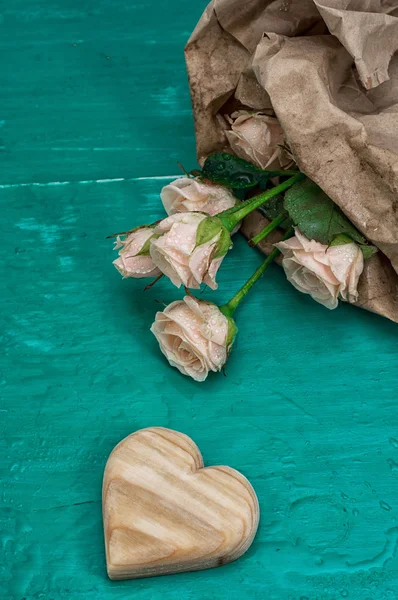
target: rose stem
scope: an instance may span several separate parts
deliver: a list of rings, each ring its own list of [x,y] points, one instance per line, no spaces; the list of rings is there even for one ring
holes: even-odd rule
[[[284,212],[274,219],[255,236],[251,239],[250,239],[248,243],[252,247],[256,246],[259,242],[263,240],[286,219],[287,216]]]
[[[305,174],[300,173],[290,178],[272,189],[262,193],[242,203],[237,211],[231,214],[225,214],[221,213],[217,215],[227,229],[231,232],[241,220],[243,220],[246,216],[278,194],[286,190],[299,181],[305,178]]]
[[[274,250],[269,254],[265,260],[256,270],[248,280],[233,297],[229,301],[228,303],[220,307],[221,312],[227,316],[231,317],[238,306],[253,286],[262,276],[270,264],[280,252],[278,248],[274,248]],[[283,237],[284,240],[292,236],[294,232],[293,228],[290,228]]]

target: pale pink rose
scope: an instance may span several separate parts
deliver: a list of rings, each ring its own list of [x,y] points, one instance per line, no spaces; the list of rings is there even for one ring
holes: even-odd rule
[[[208,217],[202,213],[189,212],[185,213],[177,213],[161,221],[154,230],[158,237],[151,238],[150,253],[155,265],[178,287],[182,285],[188,288],[198,289],[203,282],[213,289],[217,288],[215,276],[227,250],[231,245],[230,236],[220,222],[220,226],[209,240],[202,244],[198,244],[197,237],[199,227],[204,220],[219,220],[215,217]],[[224,244],[221,257],[220,255],[220,244]]]
[[[231,208],[237,203],[237,198],[224,186],[202,182],[198,179],[183,177],[167,185],[162,189],[160,194],[163,205],[168,215],[170,215],[180,212],[189,212],[196,211],[206,213],[212,216]]]
[[[220,371],[227,359],[230,346],[234,340],[229,340],[229,319],[223,315],[217,306],[211,303],[199,300],[191,296],[187,296],[181,301],[173,302],[162,311],[157,313],[151,330],[157,339],[161,350],[172,366],[177,368],[180,372],[191,377],[197,381],[204,381],[210,371]]]
[[[132,232],[124,239],[121,239],[119,235],[115,245],[115,249],[119,249],[119,257],[113,263],[119,272],[125,277],[139,278],[148,277],[156,277],[162,273],[154,264],[149,252],[149,241],[154,234],[153,228],[145,227],[141,227]]]
[[[284,144],[284,138],[283,131],[277,118],[266,115],[260,112],[250,112],[243,110],[235,112],[227,119],[231,126],[231,130],[225,131],[232,150],[237,156],[255,164],[257,166],[263,169],[274,167],[280,169],[280,163],[279,159],[282,155],[282,150],[280,146]]]
[[[311,295],[313,299],[330,309],[337,308],[339,297],[351,303],[356,301],[358,297],[357,285],[364,266],[363,254],[359,246],[355,242],[342,245],[329,247],[313,240],[309,240],[296,229],[294,237],[274,245],[283,253],[282,264],[288,280],[300,291]]]

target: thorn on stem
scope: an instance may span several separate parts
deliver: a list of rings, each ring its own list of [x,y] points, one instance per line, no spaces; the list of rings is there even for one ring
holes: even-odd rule
[[[191,289],[188,289],[185,285],[184,287],[185,292],[188,296],[193,297],[194,297],[194,296],[190,290]]]
[[[153,281],[144,287],[144,291],[146,291],[150,289],[153,286],[163,277],[163,273],[160,274],[160,275],[156,277]]]
[[[179,162],[177,162],[177,164],[179,167],[187,177],[190,177],[190,175],[186,170],[183,165]]]
[[[167,304],[162,301],[158,300],[155,299],[155,302],[162,305],[162,306],[167,307]]]
[[[126,231],[113,234],[106,236],[106,239],[109,239],[114,238],[118,236],[125,235],[127,235],[133,231],[134,230],[130,230]]]

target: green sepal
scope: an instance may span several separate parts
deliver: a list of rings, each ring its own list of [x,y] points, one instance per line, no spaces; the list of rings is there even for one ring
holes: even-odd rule
[[[147,240],[141,249],[136,255],[137,256],[149,256],[150,254],[150,244],[152,239],[160,237],[159,235],[155,234],[154,234],[149,238]]]
[[[213,257],[218,258],[224,256],[228,251],[232,244],[230,233],[218,217],[207,217],[201,221],[197,229],[196,240],[196,247],[204,244],[210,241],[219,234],[219,238],[216,244],[216,248]]]
[[[226,304],[219,307],[220,312],[226,317],[228,325],[227,338],[226,342],[228,355],[229,354],[238,332],[238,328],[232,316],[233,312],[230,308],[228,304]]]
[[[354,240],[350,237],[344,234],[340,234],[333,238],[329,245],[331,247],[336,246],[349,244],[354,242]]]
[[[219,240],[217,241],[215,253],[213,254],[213,258],[219,258],[225,256],[233,244],[232,243],[230,232],[223,226]]]
[[[348,219],[335,203],[329,198],[317,184],[307,178],[307,179],[292,186],[285,194],[284,206],[289,215],[302,234],[308,238],[329,246],[337,236],[344,234],[359,244],[366,244],[366,240]]]
[[[238,332],[238,328],[233,318],[227,316],[228,325],[227,342],[227,352],[229,353],[235,340],[236,336]]]
[[[224,227],[219,218],[215,217],[205,217],[199,224],[196,235],[196,246],[198,246],[206,243],[215,237],[220,231]]]
[[[376,246],[370,245],[360,245],[360,248],[362,252],[364,260],[368,259],[373,256],[378,252],[378,248]]]
[[[378,252],[378,248],[372,245],[358,244],[362,252],[364,260],[368,259],[374,255]],[[344,234],[340,234],[334,238],[330,244],[330,247],[348,244],[353,242],[352,238]]]

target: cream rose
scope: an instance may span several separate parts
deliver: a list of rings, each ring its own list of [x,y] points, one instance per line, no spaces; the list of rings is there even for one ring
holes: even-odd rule
[[[226,253],[231,246],[231,239],[228,231],[217,217],[209,217],[201,213],[188,212],[186,213],[178,213],[163,220],[155,227],[154,231],[157,237],[152,238],[150,246],[150,253],[154,264],[178,287],[182,285],[188,288],[198,289],[203,281],[212,289],[218,288],[214,278]]]
[[[199,211],[213,216],[231,208],[237,203],[237,198],[224,186],[202,182],[193,178],[183,177],[167,185],[161,191],[161,199],[164,207],[168,215],[183,212]]]
[[[283,253],[282,264],[288,280],[300,291],[311,295],[313,299],[330,309],[337,308],[339,297],[352,303],[356,301],[358,297],[357,287],[359,278],[363,270],[364,262],[362,251],[355,242],[342,245],[329,247],[313,240],[309,240],[296,229],[294,237],[274,245]]]
[[[225,363],[236,332],[236,327],[233,321],[222,314],[218,307],[211,303],[199,300],[191,296],[187,296],[181,301],[173,302],[162,311],[157,313],[151,330],[157,339],[161,350],[168,360],[171,366],[175,367],[182,373],[191,377],[197,381],[204,381],[210,371],[219,372]]]
[[[227,118],[231,126],[231,130],[225,132],[232,150],[238,156],[253,163],[257,166],[263,169],[269,168],[272,166],[280,167],[278,159],[282,157],[282,150],[280,146],[284,144],[284,138],[283,131],[277,119],[259,112],[250,112],[243,110],[235,112]]]
[[[150,240],[154,234],[153,228],[147,227],[142,227],[132,231],[125,239],[121,239],[119,235],[115,245],[115,249],[119,249],[119,257],[113,263],[119,272],[125,277],[139,278],[148,277],[155,277],[161,274],[161,272],[154,263],[149,253],[149,246]]]

